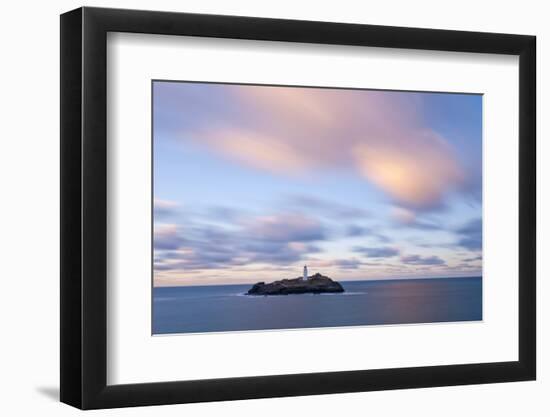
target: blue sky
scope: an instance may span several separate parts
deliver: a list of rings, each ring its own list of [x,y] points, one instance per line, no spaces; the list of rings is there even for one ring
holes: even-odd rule
[[[307,264],[311,273],[320,272],[338,280],[481,275],[481,248],[482,96],[476,95],[238,85],[155,81],[153,87],[154,196],[154,285],[200,285],[244,283],[300,276],[302,265]]]

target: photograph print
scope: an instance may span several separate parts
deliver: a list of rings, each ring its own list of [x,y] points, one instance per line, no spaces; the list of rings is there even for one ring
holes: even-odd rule
[[[152,335],[218,332],[324,328],[353,326],[422,324],[482,321],[482,94],[425,92],[294,86],[259,85],[153,80],[152,85],[153,213]]]

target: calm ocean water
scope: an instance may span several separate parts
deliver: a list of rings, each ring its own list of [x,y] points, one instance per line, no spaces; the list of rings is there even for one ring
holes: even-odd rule
[[[183,333],[329,327],[367,325],[444,322],[455,321],[473,321],[482,319],[482,277],[464,278],[445,278],[341,282],[347,292],[340,294],[312,294],[277,296],[249,296],[243,295],[252,285],[238,285],[153,288],[153,334]]]

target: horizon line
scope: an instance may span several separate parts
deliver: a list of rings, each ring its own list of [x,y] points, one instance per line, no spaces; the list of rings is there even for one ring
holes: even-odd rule
[[[387,278],[356,279],[349,280],[340,280],[342,281],[334,280],[337,282],[351,282],[374,281],[383,281],[406,280],[414,280],[437,279],[446,279],[469,278],[483,278],[483,273],[478,275],[469,275],[447,276],[435,276],[413,277]],[[194,284],[166,285],[155,285],[153,281],[152,288],[163,288],[186,287],[200,287],[229,286],[253,285],[259,282],[266,282],[264,281],[256,281],[254,282],[228,283],[224,284],[202,284],[198,285]]]

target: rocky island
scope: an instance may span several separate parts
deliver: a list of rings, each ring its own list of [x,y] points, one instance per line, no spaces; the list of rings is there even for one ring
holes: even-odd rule
[[[341,293],[345,291],[341,284],[326,276],[317,273],[311,276],[301,277],[293,279],[285,279],[269,283],[261,282],[254,284],[250,290],[245,294],[250,295],[277,295],[300,294],[310,293],[314,294],[327,293]]]

